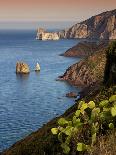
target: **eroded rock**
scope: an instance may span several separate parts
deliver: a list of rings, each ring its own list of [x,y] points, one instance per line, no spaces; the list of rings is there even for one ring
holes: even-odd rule
[[[16,65],[16,73],[19,74],[26,74],[30,73],[30,70],[28,64],[27,64],[23,62],[17,62]]]
[[[77,93],[73,92],[70,92],[66,94],[66,97],[72,98],[76,98],[77,97]]]
[[[38,28],[37,33],[36,39],[43,40],[59,40],[59,37],[57,33],[55,32],[47,32],[42,28]]]

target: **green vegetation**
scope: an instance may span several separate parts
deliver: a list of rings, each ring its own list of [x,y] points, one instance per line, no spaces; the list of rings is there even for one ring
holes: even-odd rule
[[[71,149],[71,144],[73,140],[75,144],[78,152],[84,152],[82,151],[92,152],[94,144],[95,144],[97,140],[97,136],[98,136],[102,133],[107,132],[105,131],[109,129],[112,130],[116,127],[115,118],[116,120],[116,95],[112,95],[108,100],[103,100],[100,102],[96,104],[94,101],[89,101],[91,102],[87,103],[84,101],[80,101],[78,105],[77,109],[72,118],[68,120],[64,118],[60,118],[58,121],[58,127],[56,128],[52,128],[51,130],[53,135],[58,135],[58,140],[60,141],[62,149],[63,149],[63,153],[68,154],[70,154],[69,153]]]
[[[113,41],[113,47],[109,47],[107,51],[107,60],[104,79],[104,85],[99,86],[97,85],[87,92],[87,95],[84,95],[83,98],[77,100],[73,106],[68,109],[62,116],[55,118],[46,124],[41,128],[38,131],[34,132],[11,147],[3,152],[2,155],[62,155],[66,154],[75,155],[115,155],[116,153],[116,95],[116,73],[115,69],[116,63],[116,51],[115,53],[116,45]],[[93,61],[97,60],[97,64],[102,61],[103,63],[100,65],[99,70],[105,66],[104,62],[101,58],[100,52],[97,52],[95,58],[91,60]],[[109,54],[108,56],[108,51],[113,51]],[[101,73],[97,71],[98,76]],[[101,56],[105,58],[105,55]],[[96,74],[96,67],[95,69],[94,68]]]

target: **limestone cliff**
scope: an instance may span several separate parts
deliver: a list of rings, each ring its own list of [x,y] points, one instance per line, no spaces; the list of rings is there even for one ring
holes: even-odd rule
[[[98,15],[92,17],[82,22],[76,24],[70,28],[62,31],[60,32],[59,33],[59,37],[62,38],[86,38],[103,39],[116,39],[116,8],[115,10],[104,12]]]
[[[57,40],[61,38],[61,39],[78,38],[101,39],[116,39],[116,8],[115,10],[104,12],[95,16],[93,16],[90,18],[86,20],[81,22],[74,25],[70,28],[62,30],[63,31],[55,32],[46,32],[43,28],[39,28],[37,31],[37,39],[46,40]]]
[[[59,37],[57,33],[55,32],[46,32],[43,28],[39,28],[37,31],[37,34],[36,39],[43,40],[59,40]]]

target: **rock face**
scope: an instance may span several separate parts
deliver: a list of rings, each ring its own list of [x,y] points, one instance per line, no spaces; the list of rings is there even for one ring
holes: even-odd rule
[[[17,62],[16,67],[16,73],[19,74],[26,74],[30,73],[30,71],[29,67],[26,63],[22,62]]]
[[[74,92],[69,92],[71,93],[67,93],[66,96],[67,97],[72,98],[76,98],[77,96],[78,95]]]
[[[62,80],[66,81],[73,85],[80,87],[86,87],[91,86],[98,82],[100,83],[102,80],[103,82],[104,70],[106,62],[106,53],[105,48],[103,51],[103,49],[99,51],[98,51],[94,54],[93,55],[86,58],[75,64],[74,64],[67,69],[63,76],[60,76],[59,79]]]
[[[94,53],[100,49],[101,49],[107,46],[108,43],[104,41],[104,42],[95,43],[97,42],[91,42],[83,41],[85,42],[81,42],[69,49],[63,54],[61,54],[62,56],[71,57],[83,57],[84,55],[84,57],[92,55]]]
[[[60,32],[59,33],[60,38],[85,38],[102,39],[116,39],[116,9],[114,10],[105,12],[98,15],[92,17],[80,23],[75,24],[75,25],[70,28],[66,30],[64,30]]]
[[[116,85],[116,41],[112,42],[111,42],[107,50],[107,54],[106,52],[107,56],[107,58],[105,70],[104,79],[104,84],[108,86],[115,85]]]
[[[92,17],[82,22],[78,23],[74,25],[70,28],[62,30],[63,31],[55,32],[46,32],[43,28],[39,28],[37,31],[37,37],[35,38],[42,40],[55,40],[62,39],[79,38],[100,39],[107,40],[111,39],[112,40],[116,39],[116,8],[115,10],[104,12],[98,15]]]
[[[43,28],[39,28],[37,31],[37,34],[36,39],[43,40],[59,40],[59,37],[57,33],[55,32],[46,32]]]

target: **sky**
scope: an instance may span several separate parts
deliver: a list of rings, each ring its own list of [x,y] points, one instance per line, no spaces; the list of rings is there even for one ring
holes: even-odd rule
[[[63,23],[64,22],[69,21],[73,23],[82,21],[92,16],[102,12],[105,11],[109,10],[116,9],[116,0],[0,0],[0,27],[4,27],[5,23],[7,27],[13,25],[10,23],[14,23],[17,25],[20,23],[32,22],[36,23],[42,21],[46,22],[48,21],[49,23],[55,21],[59,21]],[[31,26],[32,23],[30,23]]]

